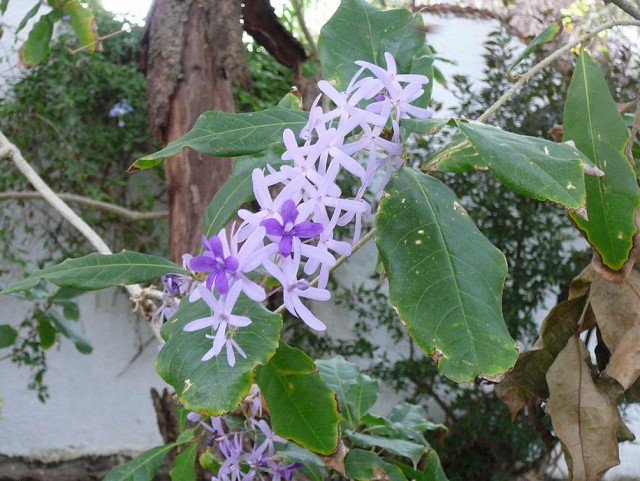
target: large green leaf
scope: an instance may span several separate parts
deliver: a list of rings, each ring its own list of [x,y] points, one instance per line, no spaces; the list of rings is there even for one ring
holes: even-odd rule
[[[75,288],[85,291],[102,289],[111,286],[133,284],[152,280],[162,275],[173,273],[188,273],[185,269],[165,259],[155,256],[128,251],[123,251],[117,254],[107,255],[93,253],[83,257],[66,260],[55,266],[33,272],[23,280],[12,285],[0,292],[0,294],[12,293],[33,288],[40,280],[44,279],[59,286]]]
[[[359,68],[354,62],[358,60],[366,61],[385,66],[384,53],[389,52],[394,55],[400,72],[410,72],[414,56],[424,53],[425,36],[421,14],[412,15],[407,9],[384,11],[379,10],[364,0],[343,0],[333,16],[322,28],[318,45],[323,74],[327,78],[335,77],[338,81],[336,88],[344,89]]]
[[[32,66],[40,63],[47,58],[49,51],[49,43],[53,34],[54,16],[55,10],[40,17],[31,30],[26,41],[20,50],[20,58],[23,64],[28,66]]]
[[[265,364],[277,349],[282,322],[282,317],[269,311],[263,306],[241,296],[235,307],[234,312],[248,317],[253,321],[249,326],[240,328],[235,332],[235,340],[247,355],[246,359],[237,354],[234,367],[229,366],[224,349],[219,355],[207,361],[201,361],[202,356],[212,347],[212,340],[205,337],[206,330],[191,332],[183,331],[184,326],[190,321],[211,315],[211,310],[203,300],[192,303],[184,300],[171,320],[163,326],[161,333],[166,342],[156,360],[156,370],[165,381],[173,386],[179,399],[187,409],[210,415],[219,415],[237,407],[249,390],[253,381],[253,369],[260,364]]]
[[[307,122],[308,118],[308,113],[277,106],[262,111],[249,113],[230,113],[219,111],[211,111],[203,113],[189,132],[180,138],[170,143],[162,150],[139,159],[130,167],[130,171],[152,168],[162,162],[165,158],[173,156],[185,147],[189,147],[201,153],[221,157],[233,157],[254,154],[262,151],[275,143],[282,143],[282,134],[285,129],[292,129],[297,135]]]
[[[359,368],[356,364],[346,361],[341,355],[329,360],[317,360],[316,364],[322,377],[332,390],[336,392],[342,415],[343,427],[355,430],[360,424],[361,418],[374,404],[378,396],[378,382],[365,375],[361,374]]]
[[[256,381],[268,406],[274,432],[280,436],[293,441],[313,452],[326,455],[333,453],[338,446],[338,428],[341,418],[335,395],[323,380],[312,360],[302,351],[281,342],[277,352],[266,365],[260,367],[256,373]]]
[[[575,148],[567,144],[561,144],[538,138],[511,133],[491,126],[474,123],[460,123],[460,129],[483,160],[484,164],[499,181],[516,192],[538,200],[549,200],[576,210],[586,204],[583,163],[590,163],[589,159]]]
[[[564,138],[575,142],[576,147],[583,152],[606,174],[602,177],[590,177],[586,178],[588,220],[572,214],[572,219],[601,258],[602,267],[615,272],[629,271],[635,259],[629,259],[637,229],[635,218],[640,202],[640,191],[633,168],[623,153],[629,137],[629,133],[600,71],[587,52],[583,51],[580,56],[568,91],[564,115]]]
[[[408,168],[402,168],[390,182],[376,217],[377,233],[376,240],[389,281],[390,300],[413,339],[428,353],[434,354],[444,375],[457,382],[468,381],[479,375],[490,376],[509,370],[517,358],[515,344],[509,335],[502,316],[501,305],[502,291],[507,270],[505,258],[480,232],[458,202],[453,192],[436,179]]]
[[[465,136],[461,133],[456,133],[444,147],[432,155],[422,164],[421,169],[424,171],[438,171],[452,173],[458,173],[471,172],[477,170],[486,170],[487,168],[481,156]],[[420,134],[420,129],[414,132]]]
[[[69,1],[61,7],[69,17],[71,25],[81,46],[91,53],[96,52],[99,46],[99,38],[95,18],[93,12],[76,1]]]
[[[240,158],[235,162],[232,174],[223,186],[216,194],[206,209],[204,223],[204,234],[209,237],[218,233],[236,214],[241,205],[246,202],[251,201],[254,197],[252,179],[252,173],[255,168],[260,168],[270,165],[276,169],[287,162],[281,159],[283,148],[279,146],[275,146],[258,154]]]
[[[398,467],[386,462],[381,458],[375,452],[358,449],[351,449],[347,454],[345,458],[345,472],[348,478],[358,481],[369,481],[375,479],[386,479],[379,475],[380,470],[391,481],[405,481],[407,479]]]

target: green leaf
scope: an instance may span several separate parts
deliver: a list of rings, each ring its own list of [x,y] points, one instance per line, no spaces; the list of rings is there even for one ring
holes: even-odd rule
[[[221,354],[207,361],[201,361],[202,356],[212,347],[212,340],[205,337],[206,330],[191,332],[183,331],[184,326],[190,321],[211,315],[211,310],[203,300],[191,303],[184,299],[173,318],[163,326],[161,333],[166,342],[156,360],[156,371],[165,381],[173,386],[179,399],[188,410],[197,411],[204,414],[217,416],[236,408],[249,390],[253,381],[253,369],[260,364],[265,364],[277,349],[282,322],[281,316],[270,312],[260,304],[256,304],[242,295],[235,307],[234,313],[248,316],[253,322],[248,326],[238,329],[235,334],[235,339],[246,354],[247,358],[236,355],[236,365],[230,368],[224,349]]]
[[[20,58],[23,64],[27,66],[32,66],[40,63],[46,59],[49,53],[49,45],[53,32],[53,27],[54,23],[52,14],[54,11],[40,17],[31,30],[26,41],[20,49]]]
[[[181,432],[176,441],[178,444],[182,444],[190,441],[194,439],[195,431],[195,429],[191,428]]]
[[[41,1],[38,0],[36,4],[30,9],[20,22],[17,27],[15,31],[16,36],[26,25],[30,19],[34,17],[37,13],[41,5]],[[8,0],[2,4],[2,14],[6,9],[8,4]]]
[[[173,443],[150,449],[131,461],[113,468],[102,481],[152,481],[159,470],[164,464],[166,456],[177,444]]]
[[[384,477],[376,476],[378,470],[386,474],[390,481],[405,481],[407,479],[398,467],[386,462],[375,453],[371,451],[366,451],[359,449],[351,449],[345,457],[345,472],[348,478],[360,481],[369,481],[375,479],[384,479]]]
[[[632,166],[623,153],[629,137],[629,133],[600,71],[587,52],[583,51],[580,56],[568,91],[564,114],[564,138],[575,142],[576,147],[586,154],[605,175],[601,177],[586,177],[588,221],[572,213],[572,219],[601,258],[602,267],[617,273],[622,272],[620,282],[636,259],[630,259],[637,227],[635,221],[636,212],[640,204],[640,192]]]
[[[256,381],[268,406],[273,430],[277,435],[293,441],[313,452],[328,455],[334,452],[338,446],[338,428],[341,418],[335,395],[324,382],[312,360],[302,351],[281,342],[277,352],[266,365],[259,368],[256,373]]]
[[[458,173],[471,172],[477,170],[486,170],[487,168],[482,158],[477,151],[462,133],[457,133],[451,139],[447,145],[432,155],[422,164],[421,169],[424,171],[432,171],[436,170],[441,172]]]
[[[382,448],[391,453],[409,458],[416,465],[424,453],[427,446],[426,444],[421,444],[401,439],[394,439],[365,434],[349,430],[345,430],[346,435],[355,443],[360,446],[366,447],[375,446]]]
[[[549,200],[576,210],[586,204],[583,162],[590,163],[589,159],[575,148],[567,144],[561,144],[538,138],[511,133],[491,126],[475,123],[460,123],[460,128],[467,139],[482,159],[482,165],[487,167],[501,183],[518,193],[539,200]]]
[[[432,423],[426,419],[426,413],[422,407],[404,402],[400,402],[393,408],[390,419],[388,419],[368,414],[363,417],[362,421],[367,427],[362,431],[370,434],[388,438],[408,440],[426,446],[427,442],[423,434],[426,430],[444,430],[448,429],[444,425]]]
[[[359,68],[354,62],[358,60],[366,61],[385,66],[384,52],[389,52],[394,55],[398,66],[398,72],[410,72],[414,56],[422,54],[424,50],[425,38],[423,21],[421,14],[412,15],[407,9],[384,11],[379,10],[363,0],[343,0],[333,16],[322,28],[318,43],[319,55],[323,73],[326,78],[335,77],[338,81],[336,89],[344,89]]]
[[[284,161],[280,158],[283,152],[283,147],[276,145],[258,154],[240,158],[235,162],[232,174],[227,181],[215,195],[206,210],[204,222],[204,235],[208,238],[218,233],[229,221],[233,219],[241,205],[254,199],[252,179],[252,173],[255,168],[262,168],[269,164],[276,169],[291,161]]]
[[[278,102],[277,106],[297,111],[302,111],[302,103],[301,94],[294,88],[288,93]]]
[[[85,47],[90,53],[95,53],[99,45],[98,40],[99,40],[95,17],[91,10],[74,1],[69,1],[62,6],[63,10],[70,18],[71,25],[79,41],[81,47]]]
[[[378,382],[365,375],[361,374],[359,368],[356,364],[346,361],[341,355],[329,360],[319,360],[315,362],[322,377],[330,388],[337,394],[342,417],[343,427],[354,430],[358,428],[361,418],[374,404],[378,396]]]
[[[48,318],[56,329],[64,336],[71,340],[79,351],[84,354],[88,354],[92,352],[92,347],[90,343],[81,332],[77,323],[66,319],[56,311],[50,311]]]
[[[37,311],[34,317],[38,322],[38,335],[40,342],[41,347],[46,350],[50,348],[55,342],[56,338],[56,330],[52,324],[48,316],[42,311]]]
[[[556,20],[555,22],[550,24],[545,30],[535,37],[507,69],[507,74],[525,59],[530,56],[531,53],[536,50],[539,46],[552,41],[563,31],[563,25],[561,20]]]
[[[75,288],[87,291],[102,289],[111,286],[133,284],[149,281],[166,274],[173,273],[189,273],[185,269],[165,259],[155,256],[128,251],[123,251],[117,254],[107,255],[93,253],[83,257],[72,259],[68,259],[55,266],[33,272],[23,280],[12,285],[0,292],[1,295],[30,289],[43,279],[59,286]]]
[[[411,67],[410,73],[413,74],[425,75],[430,81],[423,87],[424,92],[421,96],[412,102],[412,105],[424,108],[428,107],[431,103],[431,99],[433,87],[434,71],[434,57],[430,55],[425,55],[414,58]]]
[[[442,430],[448,429],[442,424],[437,424],[432,422],[427,419],[425,409],[421,406],[402,401],[394,406],[391,413],[390,418],[392,425],[421,433],[425,431]]]
[[[203,113],[198,119],[192,130],[182,137],[172,142],[166,147],[158,152],[144,157],[134,162],[129,171],[141,170],[151,168],[161,163],[163,159],[173,156],[185,147],[189,147],[201,153],[221,157],[233,157],[254,154],[262,151],[275,143],[282,144],[282,132],[287,129],[292,129],[296,136],[308,121],[308,113],[277,106],[262,111],[249,113],[230,113],[219,111],[211,111]]]
[[[8,0],[0,0],[0,15],[2,15],[6,12],[8,5]],[[38,5],[39,7],[39,2]]]
[[[437,118],[431,118],[427,119],[402,119],[400,123],[402,130],[402,138],[407,138],[411,133],[422,136],[434,135],[442,130],[443,128],[452,123],[452,119],[446,118],[447,119]]]
[[[185,450],[176,456],[174,468],[169,473],[170,477],[172,481],[196,481],[196,470],[195,465],[198,446],[196,442],[188,446]]]
[[[290,442],[283,445],[277,445],[276,452],[285,462],[290,464],[296,462],[302,463],[303,465],[300,469],[305,476],[311,481],[322,481],[325,470],[325,466],[320,457],[296,444]]]
[[[11,326],[7,324],[0,324],[0,348],[4,348],[12,346],[17,338],[18,334],[17,330]]]
[[[438,455],[435,450],[431,449],[427,454],[426,458],[425,467],[420,478],[417,478],[416,481],[449,481],[442,468],[440,460]]]
[[[490,376],[507,371],[517,359],[517,351],[504,323],[501,308],[502,291],[507,271],[504,255],[483,236],[458,202],[453,192],[436,179],[408,168],[402,168],[389,184],[376,217],[377,234],[376,241],[389,279],[390,299],[412,338],[428,353],[436,354],[443,374],[456,382],[468,381],[479,375]]]

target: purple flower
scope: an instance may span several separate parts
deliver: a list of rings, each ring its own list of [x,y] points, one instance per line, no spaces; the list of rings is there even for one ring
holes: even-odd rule
[[[260,430],[265,439],[255,451],[261,455],[265,455],[269,457],[273,456],[275,454],[274,447],[274,442],[283,444],[287,443],[287,440],[273,433],[270,427],[265,420],[261,420],[255,421],[255,420],[251,423]]]
[[[206,337],[213,340],[213,347],[203,355],[202,361],[206,361],[219,354],[226,344],[227,361],[231,367],[235,364],[235,357],[233,349],[236,349],[241,356],[246,358],[246,354],[242,350],[233,337],[234,329],[227,333],[227,327],[231,326],[233,328],[244,327],[250,324],[251,320],[245,316],[240,316],[231,314],[242,288],[240,283],[234,283],[227,295],[222,296],[218,299],[206,288],[201,285],[197,288],[202,298],[212,310],[212,315],[189,322],[184,328],[184,331],[191,332],[210,327],[216,329],[216,334],[213,336],[207,334]]]
[[[279,245],[279,251],[282,256],[287,257],[292,253],[293,238],[311,238],[315,237],[321,233],[323,229],[322,224],[312,222],[303,220],[299,222],[300,216],[295,204],[292,200],[287,200],[282,205],[280,210],[281,222],[274,218],[262,220],[261,225],[265,227],[268,236],[280,238]]]
[[[295,462],[285,466],[281,464],[271,460],[267,461],[267,468],[262,471],[270,475],[270,481],[280,481],[282,480],[289,481],[293,478],[294,470],[303,466],[303,464],[299,462]]]
[[[194,257],[189,264],[190,269],[197,272],[210,272],[206,279],[206,286],[210,291],[215,282],[215,287],[219,294],[224,295],[228,293],[229,287],[227,273],[234,274],[238,268],[239,264],[238,260],[232,256],[225,256],[220,238],[214,235],[208,240],[203,236],[202,241],[205,251],[203,255]]]
[[[270,274],[278,280],[283,287],[283,294],[285,307],[291,314],[302,319],[310,328],[321,331],[326,329],[326,325],[321,321],[301,302],[300,297],[323,301],[329,300],[331,296],[328,290],[311,287],[308,281],[303,279],[299,280],[297,276],[300,264],[300,255],[294,252],[293,258],[285,257],[282,261],[282,269],[278,268],[275,264],[269,261],[264,262],[265,267]]]

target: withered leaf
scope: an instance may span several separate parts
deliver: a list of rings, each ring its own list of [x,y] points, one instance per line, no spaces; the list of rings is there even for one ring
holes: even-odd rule
[[[626,391],[640,376],[640,273],[634,269],[626,280],[621,284],[612,283],[599,276],[591,284],[591,303],[603,339],[611,354],[609,362],[603,373],[617,380]]]
[[[554,431],[562,443],[571,481],[597,481],[609,469],[619,463],[617,433],[622,421],[616,402],[604,387],[595,383],[592,376],[588,350],[578,338],[572,336],[549,369],[547,379],[550,395],[545,411],[550,415]]]
[[[574,332],[585,305],[586,299],[584,296],[560,303],[552,309],[542,323],[540,330],[540,336],[531,350],[520,354],[514,368],[506,374],[504,380],[496,386],[496,394],[508,407],[513,417],[532,399],[547,399],[549,395],[546,378],[547,371]]]
[[[597,274],[592,264],[590,264],[582,270],[579,275],[572,280],[570,285],[568,299],[571,299],[585,295],[588,291],[591,284],[595,278],[596,278]]]

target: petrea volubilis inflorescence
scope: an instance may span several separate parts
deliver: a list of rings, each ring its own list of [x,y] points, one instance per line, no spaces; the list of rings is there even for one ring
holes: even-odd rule
[[[292,163],[276,170],[269,165],[265,171],[257,168],[252,174],[253,190],[260,209],[257,213],[242,209],[237,213],[243,223],[228,232],[224,229],[209,239],[203,238],[204,254],[195,257],[185,256],[185,266],[192,271],[207,274],[203,281],[183,280],[187,284],[177,289],[175,277],[165,284],[173,291],[188,293],[190,302],[202,298],[211,309],[211,315],[188,323],[185,331],[210,330],[206,337],[213,340],[212,348],[203,356],[204,361],[216,356],[225,348],[229,365],[235,365],[235,354],[246,355],[234,339],[234,332],[251,323],[250,318],[231,314],[241,292],[259,303],[268,297],[263,287],[250,279],[249,273],[268,273],[281,284],[286,309],[314,330],[323,330],[327,327],[302,303],[301,298],[326,301],[332,297],[326,288],[331,267],[337,263],[335,255],[348,256],[361,234],[362,216],[371,212],[371,206],[364,198],[365,189],[373,187],[377,193],[383,189],[394,170],[403,164],[399,121],[408,117],[429,118],[433,111],[411,104],[423,95],[427,76],[398,74],[394,56],[385,52],[386,69],[364,61],[356,62],[359,69],[342,93],[326,80],[318,83],[321,93],[312,104],[308,122],[299,135],[302,146],[291,129],[284,130],[283,141],[286,150],[281,158]],[[344,197],[336,182],[343,168],[360,182],[355,198]],[[352,243],[336,240],[334,233],[336,227],[345,225],[355,222]],[[325,113],[319,105],[322,94],[331,100],[336,108]],[[318,275],[317,287],[312,286],[305,276]],[[164,289],[168,299],[172,295]],[[279,192],[274,198],[272,190]]]

